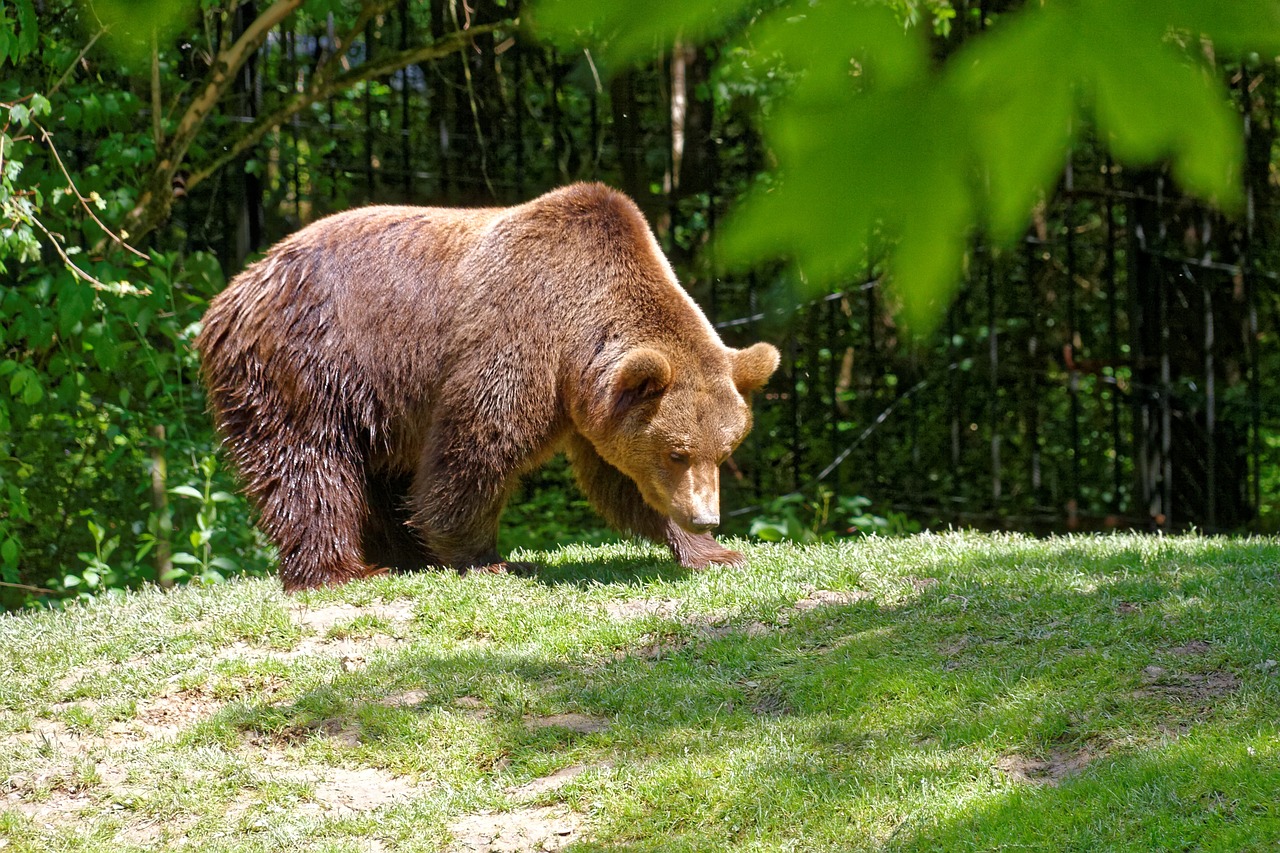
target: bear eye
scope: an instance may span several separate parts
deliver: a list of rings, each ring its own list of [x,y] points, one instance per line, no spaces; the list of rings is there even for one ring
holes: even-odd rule
[[[687,465],[689,462],[689,455],[688,453],[676,451],[669,454],[669,457],[672,462],[679,465]]]

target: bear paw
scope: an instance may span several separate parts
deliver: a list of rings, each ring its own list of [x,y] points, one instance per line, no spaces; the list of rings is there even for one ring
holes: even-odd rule
[[[746,556],[741,552],[720,547],[715,548],[717,549],[700,551],[696,554],[685,557],[680,560],[682,567],[697,570],[707,569],[714,565],[721,565],[736,568],[744,567],[747,563]]]
[[[734,550],[721,548],[717,553],[708,556],[709,564],[723,565],[735,568],[739,568],[747,565],[747,558],[742,552]]]
[[[668,529],[668,543],[681,566],[696,570],[706,569],[714,565],[722,565],[736,568],[746,566],[747,560],[742,552],[723,548],[710,533],[690,534],[672,524]]]

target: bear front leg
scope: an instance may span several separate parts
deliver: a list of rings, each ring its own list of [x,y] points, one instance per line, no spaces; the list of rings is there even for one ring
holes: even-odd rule
[[[429,551],[442,564],[460,571],[471,569],[490,571],[520,570],[527,567],[507,563],[496,549],[499,519],[515,479],[514,473],[502,470],[483,448],[474,446],[461,450],[460,443],[438,436],[428,442],[428,448],[420,464],[411,493],[412,513],[410,522]]]
[[[575,434],[568,440],[566,450],[579,485],[591,504],[609,524],[617,529],[668,546],[681,566],[692,569],[705,569],[712,565],[742,566],[746,564],[745,554],[725,548],[709,533],[690,533],[649,506],[644,500],[634,481],[605,461],[585,437]]]

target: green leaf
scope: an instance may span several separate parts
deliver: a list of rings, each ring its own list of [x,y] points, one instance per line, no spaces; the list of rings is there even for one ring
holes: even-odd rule
[[[168,0],[94,0],[93,9],[95,17],[105,28],[108,43],[124,61],[142,64],[149,60],[151,40],[153,35],[160,44],[173,39],[190,20],[195,8],[193,4]]]
[[[1280,52],[1280,4],[1272,0],[1246,0],[1234,2],[1215,2],[1211,0],[1161,0],[1157,9],[1165,16],[1168,26],[1188,31],[1193,36],[1207,35],[1220,53],[1241,52],[1249,50]],[[1115,5],[1131,17],[1151,13],[1149,0],[1122,0]],[[1110,0],[1094,0],[1105,4]]]
[[[204,500],[204,496],[202,492],[189,485],[179,485],[168,490],[172,494],[187,497],[202,501]]]
[[[171,561],[177,565],[199,565],[201,561],[190,553],[184,552],[176,552],[171,557]]]
[[[750,534],[764,541],[771,542],[778,542],[783,541],[785,534],[785,529],[769,523],[758,525],[753,523]]]
[[[1022,234],[1029,213],[1042,196],[1047,195],[1060,174],[1075,134],[1076,89],[1070,73],[1065,73],[1060,62],[1045,62],[1042,57],[1055,56],[1062,60],[1074,47],[1061,41],[1060,7],[1049,7],[1038,13],[1021,15],[986,38],[975,40],[975,45],[953,63],[946,82],[959,102],[969,105],[970,138],[978,165],[986,180],[987,224],[997,242],[1008,243]]]
[[[23,384],[20,398],[23,403],[30,406],[39,402],[44,396],[44,390],[37,375],[33,372],[27,374],[26,380]]]
[[[12,57],[15,62],[19,61],[29,54],[35,51],[38,45],[38,36],[37,15],[33,0],[13,0],[17,11],[18,33],[17,43],[13,47],[11,51]]]
[[[9,537],[0,546],[0,560],[4,565],[9,567],[16,566],[18,555],[20,551],[18,542],[15,538]]]
[[[1238,205],[1241,195],[1239,180],[1243,151],[1240,117],[1229,104],[1223,86],[1192,67],[1167,45],[1157,42],[1144,43],[1125,38],[1114,28],[1136,26],[1130,18],[1119,18],[1109,24],[1103,20],[1092,35],[1097,44],[1092,57],[1092,91],[1097,122],[1118,159],[1140,165],[1150,165],[1167,158],[1173,161],[1175,174],[1187,190],[1227,205]]]
[[[907,322],[921,333],[936,323],[956,285],[973,228],[985,227],[996,241],[1010,242],[1025,229],[1032,209],[1055,185],[1084,114],[1092,116],[1118,160],[1143,166],[1167,160],[1183,188],[1227,208],[1240,204],[1241,119],[1231,106],[1217,70],[1206,67],[1202,35],[1234,50],[1280,48],[1280,5],[1274,0],[1228,4],[1207,0],[1094,0],[1029,4],[1001,14],[992,30],[972,38],[934,71],[922,27],[901,28],[888,8],[874,3],[794,2],[765,13],[727,53],[750,56],[757,73],[776,71],[791,84],[771,102],[762,127],[777,170],[735,209],[719,236],[724,258],[739,265],[779,256],[793,260],[800,278],[814,288],[843,284],[885,251]],[[539,5],[534,19],[559,36],[593,32],[613,61],[633,60],[657,43],[729,31],[751,21],[747,6],[734,0],[665,0],[652,4],[616,0],[584,5],[572,0],[550,0]]]
[[[747,0],[647,0],[643,3],[632,0],[600,0],[586,5],[578,0],[544,0],[530,14],[534,31],[543,37],[563,43],[577,40],[587,30],[599,35],[607,58],[616,62],[632,62],[657,53],[661,46],[679,37],[693,41],[704,41],[723,32],[737,19],[755,5]]]

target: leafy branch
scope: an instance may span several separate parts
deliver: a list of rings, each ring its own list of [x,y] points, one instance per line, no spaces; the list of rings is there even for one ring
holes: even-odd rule
[[[604,55],[615,64],[639,60],[679,38],[731,38],[761,73],[782,73],[792,81],[760,121],[775,167],[771,176],[737,208],[723,233],[723,254],[744,265],[778,255],[792,260],[808,282],[832,287],[858,273],[873,258],[887,254],[906,320],[919,332],[933,327],[953,294],[971,238],[981,228],[997,243],[1010,244],[1026,227],[1035,205],[1051,193],[1082,127],[1092,124],[1117,161],[1138,168],[1167,163],[1183,189],[1228,210],[1241,207],[1242,125],[1210,56],[1196,56],[1202,40],[1226,56],[1280,50],[1280,3],[1219,3],[1214,0],[1083,0],[1073,3],[1030,3],[1008,13],[987,13],[977,4],[979,31],[939,64],[920,26],[903,26],[902,10],[920,12],[919,2],[882,4],[785,2],[759,15],[747,0],[595,0],[542,0],[532,12],[542,33],[577,42],[602,43]],[[935,28],[950,26],[935,10]]]
[[[269,132],[314,103],[363,82],[380,78],[410,65],[435,60],[459,51],[469,45],[476,36],[517,25],[517,20],[480,25],[465,30],[459,30],[435,42],[415,48],[407,49],[359,66],[340,75],[331,75],[334,63],[324,63],[305,92],[297,93],[274,110],[260,118],[251,125],[214,160],[191,173],[187,180],[188,190],[228,165],[259,142]]]
[[[383,77],[412,64],[436,60],[467,48],[477,36],[502,28],[513,28],[518,22],[513,19],[461,29],[431,43],[374,58],[352,69],[341,61],[350,46],[372,21],[392,6],[391,0],[368,0],[360,5],[352,26],[332,43],[328,52],[313,71],[308,86],[253,123],[209,161],[188,166],[187,153],[219,103],[228,95],[237,75],[262,44],[272,28],[280,25],[302,5],[303,0],[276,0],[247,27],[241,36],[216,55],[198,93],[181,113],[174,129],[165,139],[157,134],[157,158],[134,207],[125,218],[124,235],[139,241],[168,217],[175,197],[173,188],[181,170],[190,172],[184,183],[188,190],[215,174],[257,144],[268,132],[317,101],[367,81]],[[225,33],[231,12],[224,12],[223,27]]]
[[[102,203],[95,193],[85,197],[79,190],[56,147],[52,135],[34,116],[49,114],[51,107],[48,99],[38,94],[33,94],[16,102],[0,104],[0,111],[8,116],[0,134],[0,217],[7,221],[22,246],[18,254],[20,259],[28,259],[39,253],[32,229],[42,233],[69,271],[79,279],[88,283],[95,289],[108,292],[137,294],[146,293],[126,281],[104,282],[76,263],[65,245],[65,238],[45,225],[38,214],[42,198],[38,190],[20,190],[13,186],[22,167],[21,161],[5,157],[16,142],[32,142],[35,138],[29,134],[11,138],[8,131],[16,125],[21,128],[32,127],[39,131],[39,138],[50,153],[65,180],[65,186],[54,190],[55,195],[63,193],[76,199],[82,209],[110,240],[144,260],[148,257],[130,245],[118,234],[105,225],[93,210],[93,205]]]

